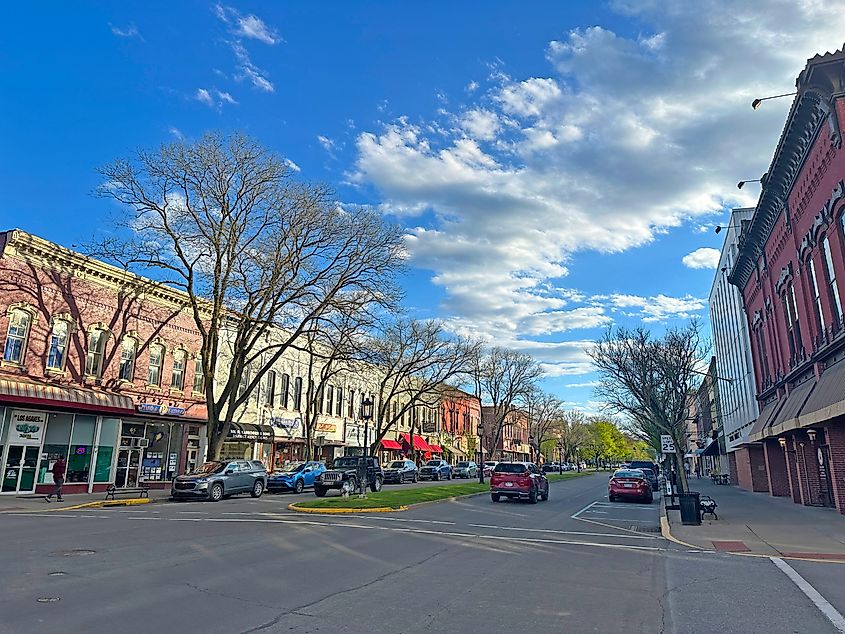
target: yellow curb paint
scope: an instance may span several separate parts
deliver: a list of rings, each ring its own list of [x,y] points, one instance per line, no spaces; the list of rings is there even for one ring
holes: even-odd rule
[[[380,507],[360,509],[350,508],[317,508],[299,507],[294,503],[290,503],[287,508],[294,511],[307,513],[322,514],[347,514],[370,513],[380,513],[399,512],[408,510],[408,506],[401,506],[397,508],[387,507]]]
[[[117,506],[129,506],[147,504],[151,502],[148,498],[131,498],[123,500],[107,500],[87,503],[66,507],[50,509],[44,509],[44,511],[61,511],[74,510],[84,508],[99,508]]]
[[[665,515],[661,514],[661,535],[666,539],[675,543],[691,549],[702,550],[710,550],[705,548],[685,542],[673,536],[670,531],[668,519]]]

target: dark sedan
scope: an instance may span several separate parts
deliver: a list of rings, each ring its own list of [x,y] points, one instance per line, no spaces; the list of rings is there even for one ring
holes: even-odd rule
[[[419,471],[419,479],[424,480],[428,479],[435,480],[440,480],[442,479],[451,480],[452,476],[452,467],[444,460],[438,460],[429,460]]]
[[[419,475],[417,466],[410,460],[394,460],[388,467],[384,469],[384,483],[389,483],[404,484],[406,481],[417,482]]]

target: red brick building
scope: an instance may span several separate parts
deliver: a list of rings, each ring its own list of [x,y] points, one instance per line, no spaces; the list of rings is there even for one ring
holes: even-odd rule
[[[478,460],[478,430],[481,420],[481,409],[479,401],[475,396],[454,388],[448,388],[441,398],[441,432],[439,438],[448,456],[455,461],[464,460]]]
[[[812,58],[797,79],[797,93],[769,169],[762,182],[762,193],[749,225],[743,227],[737,257],[728,279],[742,291],[750,333],[760,414],[749,433],[749,443],[737,451],[730,467],[742,488],[791,497],[796,503],[835,507],[845,514],[845,319],[842,302],[845,297],[845,165],[841,133],[845,116],[845,54],[840,51]]]
[[[531,459],[529,441],[529,423],[527,414],[519,410],[513,410],[506,415],[501,434],[495,447],[491,450],[495,441],[496,430],[494,408],[490,406],[483,406],[482,411],[485,435],[483,448],[485,457],[500,460],[527,461]]]
[[[66,492],[98,491],[110,485],[134,487],[141,479],[164,486],[177,473],[184,472],[202,457],[207,417],[201,375],[195,372],[202,340],[186,307],[186,297],[173,289],[97,261],[18,230],[0,233],[0,331],[2,351],[0,370],[0,490],[13,494],[51,490],[51,466],[61,454],[67,457]]]

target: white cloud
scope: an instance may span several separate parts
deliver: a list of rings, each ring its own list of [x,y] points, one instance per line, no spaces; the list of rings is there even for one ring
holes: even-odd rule
[[[267,26],[261,19],[251,13],[250,15],[237,18],[237,34],[245,37],[255,39],[267,44],[273,45],[280,41],[275,31]]]
[[[300,172],[301,170],[300,166],[298,166],[295,162],[288,158],[285,158],[284,161],[288,168],[295,172]]]
[[[170,126],[167,131],[176,139],[180,141],[185,139],[185,136],[181,130],[174,126]]]
[[[690,269],[715,269],[718,265],[720,257],[719,250],[712,248],[699,248],[683,257],[681,262]]]
[[[222,102],[235,105],[238,103],[230,93],[223,91],[216,90],[216,94],[218,99]]]
[[[413,122],[403,116],[357,136],[357,160],[349,181],[377,188],[390,212],[407,216],[426,213],[426,226],[409,229],[407,243],[414,265],[434,271],[433,281],[447,291],[445,306],[467,329],[514,341],[616,314],[652,321],[685,318],[703,311],[704,301],[695,297],[618,295],[586,300],[604,311],[578,312],[557,289],[571,262],[583,249],[613,254],[651,243],[656,236],[688,223],[692,228],[729,205],[753,205],[755,192],[735,189],[736,178],[764,171],[770,162],[789,104],[786,99],[754,112],[749,106],[752,97],[785,92],[810,56],[841,46],[845,15],[830,3],[770,0],[765,5],[709,0],[694,5],[683,0],[615,0],[610,7],[637,28],[621,22],[619,33],[600,26],[574,29],[546,45],[547,66],[529,76],[509,77],[500,62],[491,64],[490,84],[466,86],[471,103],[430,121]],[[560,374],[572,368],[549,367]]]
[[[318,141],[325,151],[331,155],[334,159],[335,142],[331,139],[323,135],[318,135],[317,138]]]
[[[599,381],[595,380],[594,381],[590,381],[578,383],[569,383],[564,385],[565,388],[575,389],[578,388],[591,388],[599,386]]]
[[[241,38],[254,39],[272,45],[282,41],[274,29],[269,26],[254,14],[244,16],[235,8],[217,3],[213,6],[215,16],[228,26],[230,32],[236,37],[229,44],[237,62],[237,71],[233,78],[237,81],[247,80],[256,88],[261,91],[270,93],[274,92],[275,87],[269,78],[269,74],[254,64],[247,50],[244,46]]]
[[[479,83],[475,81],[470,81],[466,86],[465,88],[466,92],[471,93],[475,92],[479,87]]]
[[[239,74],[235,76],[235,80],[241,81],[247,79],[251,82],[254,87],[264,92],[274,92],[275,88],[272,82],[270,81],[266,72],[255,65],[244,46],[239,42],[233,42],[231,46],[236,58],[239,63]]]
[[[139,31],[135,25],[132,24],[124,28],[119,27],[114,25],[110,25],[112,33],[117,36],[123,38],[136,38],[143,39]]]
[[[200,88],[196,91],[194,98],[199,101],[211,107],[215,105],[214,99],[208,89]]]

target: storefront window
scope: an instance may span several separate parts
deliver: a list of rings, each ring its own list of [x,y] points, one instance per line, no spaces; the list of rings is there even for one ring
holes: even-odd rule
[[[110,475],[112,462],[114,454],[114,449],[121,421],[119,419],[105,418],[101,420],[101,426],[96,456],[96,460],[94,472],[94,483],[103,483],[110,482]]]
[[[53,480],[50,470],[55,462],[61,456],[69,457],[69,448],[73,419],[73,414],[50,414],[44,438],[44,444],[42,450],[42,460],[40,461],[37,482],[51,484]]]
[[[178,454],[174,451],[171,455],[170,448],[170,425],[166,423],[162,424],[156,423],[147,423],[145,437],[149,443],[144,452],[141,465],[141,479],[146,480],[169,480],[171,472],[175,474]],[[172,462],[172,470],[170,467]]]
[[[69,453],[67,460],[67,471],[66,480],[70,483],[87,483],[89,477],[96,420],[94,416],[77,415],[74,420]]]

